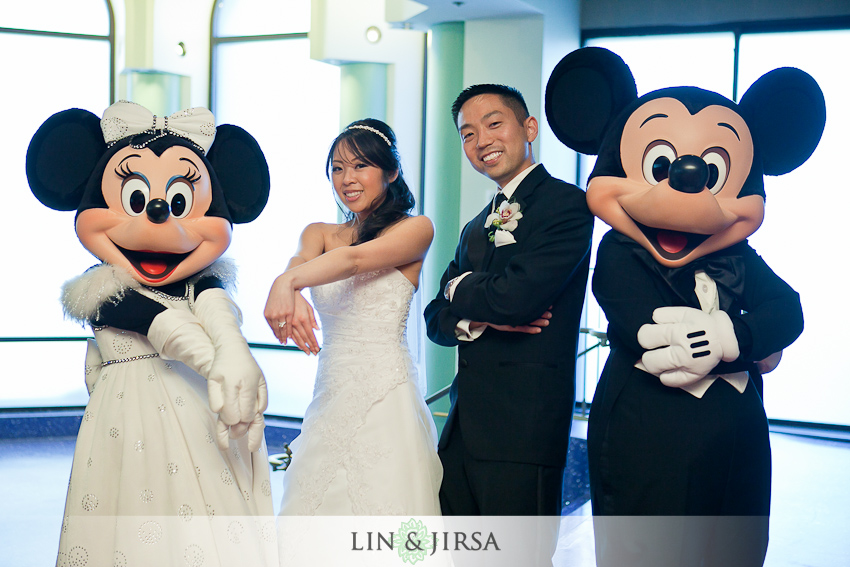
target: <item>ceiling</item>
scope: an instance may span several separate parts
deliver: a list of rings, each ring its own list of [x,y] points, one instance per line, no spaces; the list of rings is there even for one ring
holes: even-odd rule
[[[386,0],[388,16],[394,19],[394,24],[424,30],[435,24],[446,22],[463,21],[490,18],[502,18],[535,15],[541,13],[536,8],[521,0],[415,0]]]

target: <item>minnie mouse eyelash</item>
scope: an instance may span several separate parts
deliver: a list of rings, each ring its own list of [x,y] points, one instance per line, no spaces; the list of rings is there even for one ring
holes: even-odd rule
[[[196,171],[192,171],[191,167],[183,177],[189,182],[193,184],[200,180],[202,177],[200,173]]]
[[[135,174],[136,173],[129,169],[126,162],[122,162],[119,167],[115,169],[115,173],[122,179],[126,179]],[[199,172],[195,171],[191,168],[188,168],[186,173],[181,177],[193,185],[203,177]]]
[[[122,179],[126,179],[135,173],[129,169],[127,165],[126,160],[120,164],[118,168],[115,169],[115,173]]]

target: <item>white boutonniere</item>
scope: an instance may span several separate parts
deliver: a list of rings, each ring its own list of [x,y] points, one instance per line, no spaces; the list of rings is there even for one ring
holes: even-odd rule
[[[486,217],[485,228],[490,228],[489,240],[495,243],[495,247],[516,243],[514,236],[510,233],[519,225],[517,221],[523,217],[520,211],[520,205],[511,199],[502,202],[497,210]]]

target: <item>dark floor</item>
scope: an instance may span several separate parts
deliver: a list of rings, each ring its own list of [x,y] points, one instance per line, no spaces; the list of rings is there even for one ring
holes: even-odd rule
[[[850,442],[843,440],[826,440],[775,431],[771,435],[773,454],[773,492],[770,546],[766,563],[767,567],[850,567]],[[73,436],[58,437],[32,437],[0,440],[0,566],[41,567],[54,565],[74,444]],[[571,514],[563,518],[555,564],[559,567],[590,567],[594,566],[592,524],[588,505],[571,508]],[[273,489],[278,492],[283,472],[272,472]]]

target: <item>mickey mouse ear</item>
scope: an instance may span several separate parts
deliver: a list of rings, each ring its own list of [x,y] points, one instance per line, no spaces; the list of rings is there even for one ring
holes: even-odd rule
[[[258,143],[248,132],[237,126],[226,124],[217,127],[215,140],[207,155],[223,190],[231,218],[234,223],[248,223],[257,218],[267,203],[270,191],[270,180],[268,164]]]
[[[825,126],[826,114],[825,99],[817,82],[808,74],[798,68],[784,67],[768,72],[757,80],[742,97],[739,106],[750,128],[756,132],[765,175],[781,175],[792,171],[801,165],[812,155],[820,140]]]
[[[589,47],[576,50],[565,56],[554,69],[547,84],[545,99],[545,113],[552,130],[562,143],[580,153],[592,155],[597,154],[605,134],[620,111],[637,98],[637,90],[630,69],[618,55],[604,48]]]
[[[54,210],[67,211],[77,209],[92,171],[107,148],[100,127],[100,119],[91,112],[80,109],[69,109],[53,115],[40,126],[30,142],[26,157],[26,174],[32,192],[44,205]]]

